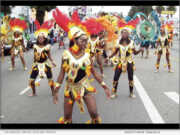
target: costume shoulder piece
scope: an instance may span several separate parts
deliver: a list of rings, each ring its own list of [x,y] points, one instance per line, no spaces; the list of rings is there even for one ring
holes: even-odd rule
[[[130,40],[129,47],[132,49],[134,49],[134,41],[132,40]]]
[[[47,51],[51,49],[51,45],[49,44],[48,43],[45,47],[45,51],[46,49]]]
[[[33,47],[34,49],[38,47],[37,44],[34,44]]]
[[[62,59],[65,60],[69,58],[68,51],[69,50],[64,50],[62,55]]]

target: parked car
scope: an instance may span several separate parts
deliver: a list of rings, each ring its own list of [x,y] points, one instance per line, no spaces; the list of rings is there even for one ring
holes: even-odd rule
[[[4,56],[6,56],[10,55],[10,50],[12,45],[8,44],[10,45],[5,45],[4,48]],[[2,51],[1,53],[0,51],[0,57],[1,55]]]

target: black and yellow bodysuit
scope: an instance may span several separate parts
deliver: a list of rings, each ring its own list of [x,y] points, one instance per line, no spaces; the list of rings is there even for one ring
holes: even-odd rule
[[[66,83],[65,87],[64,96],[67,98],[69,98],[69,103],[76,101],[80,109],[80,112],[84,112],[83,97],[87,95],[89,93],[95,93],[96,90],[95,89],[90,83],[88,76],[90,76],[91,70],[91,65],[90,56],[88,52],[86,52],[80,56],[74,56],[69,50],[65,50],[62,55],[63,67],[65,71],[67,74]]]
[[[48,54],[50,50],[50,47],[52,46],[48,45],[47,45],[43,47],[42,48],[37,45],[35,45],[33,46],[34,50],[34,61],[31,72],[30,78],[31,80],[35,80],[39,74],[40,78],[46,77],[45,76],[45,74],[49,81],[50,80],[52,79],[52,73],[51,69],[52,67],[49,62],[48,58]]]
[[[157,48],[157,53],[159,57],[158,57],[156,65],[156,68],[159,69],[160,59],[161,57],[159,56],[164,55],[166,56],[166,58],[169,70],[171,68],[170,59],[169,60],[170,52],[170,47],[168,39],[168,36],[166,35],[162,36],[162,35],[158,38],[157,43],[158,43]],[[166,66],[166,65],[167,64],[163,65]]]
[[[127,70],[128,74],[129,85],[130,93],[134,92],[133,91],[133,73],[135,68],[134,63],[133,56],[134,44],[132,40],[131,40],[129,44],[126,46],[122,46],[124,45],[119,44],[116,46],[119,51],[119,55],[117,59],[116,57],[115,75],[114,73],[113,87],[112,92],[115,93],[117,92],[118,81],[121,74],[123,72],[125,73]]]

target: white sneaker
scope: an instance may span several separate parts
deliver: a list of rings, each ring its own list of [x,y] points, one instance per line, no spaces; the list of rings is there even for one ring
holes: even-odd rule
[[[115,99],[117,96],[118,95],[114,93],[111,95],[111,99]]]
[[[24,67],[24,71],[28,70],[27,69],[27,67]]]
[[[168,70],[168,73],[174,73],[174,71],[170,70]]]
[[[11,67],[10,66],[9,71],[13,71],[14,69],[15,68]]]
[[[131,93],[130,93],[129,97],[132,98],[136,98],[135,94]]]
[[[159,69],[157,69],[153,72],[156,73],[160,72],[159,71]]]

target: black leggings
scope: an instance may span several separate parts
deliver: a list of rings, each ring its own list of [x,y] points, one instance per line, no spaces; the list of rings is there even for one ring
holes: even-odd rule
[[[107,54],[105,50],[103,50],[103,57],[106,58],[107,58]]]
[[[132,63],[128,63],[127,66],[128,78],[129,82],[129,86],[130,92],[133,92],[133,70],[134,72],[133,68],[134,64]],[[117,91],[118,81],[122,72],[122,68],[120,68],[117,66],[115,70],[114,78],[113,85],[113,92],[116,93]]]

